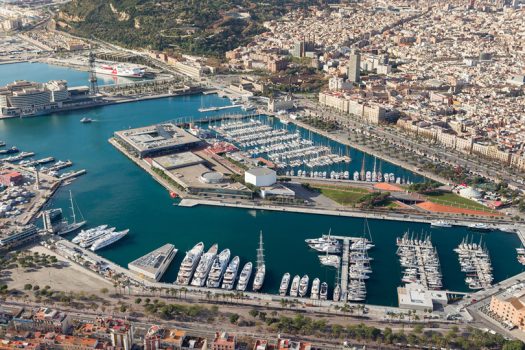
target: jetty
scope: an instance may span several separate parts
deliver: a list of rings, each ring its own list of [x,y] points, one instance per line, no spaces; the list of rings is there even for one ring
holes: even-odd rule
[[[203,108],[199,108],[198,111],[202,113],[207,112],[217,111],[234,108],[239,108],[243,106],[241,105],[233,104],[235,105],[219,106],[215,106]]]
[[[128,266],[129,270],[133,271],[143,278],[147,278],[154,281],[159,281],[171,263],[178,251],[173,244],[168,243],[137,259],[129,263]]]

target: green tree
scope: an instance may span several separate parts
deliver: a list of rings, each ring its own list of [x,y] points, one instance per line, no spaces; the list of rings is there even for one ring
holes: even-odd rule
[[[240,316],[237,314],[231,314],[229,318],[230,323],[234,324],[238,321]]]
[[[524,343],[519,340],[510,340],[512,341],[507,341],[503,346],[502,350],[521,350],[525,349]]]

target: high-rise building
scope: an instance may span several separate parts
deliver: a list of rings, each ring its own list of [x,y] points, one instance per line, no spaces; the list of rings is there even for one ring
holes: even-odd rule
[[[360,80],[360,65],[361,57],[359,51],[358,51],[354,49],[351,53],[349,61],[347,67],[347,71],[348,81],[352,82],[352,83],[361,81]]]

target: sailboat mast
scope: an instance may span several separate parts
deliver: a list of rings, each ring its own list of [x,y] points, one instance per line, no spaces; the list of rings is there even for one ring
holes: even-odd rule
[[[76,223],[76,217],[74,207],[72,195],[71,189],[69,192],[70,196],[70,200],[71,208],[72,213],[73,223]]]
[[[259,246],[257,250],[257,269],[263,268],[261,267],[265,265],[264,259],[264,256],[263,239],[262,231],[261,230],[260,235]]]

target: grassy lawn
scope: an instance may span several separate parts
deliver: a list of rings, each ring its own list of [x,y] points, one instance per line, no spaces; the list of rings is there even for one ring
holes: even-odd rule
[[[492,210],[483,205],[471,200],[450,192],[435,192],[431,193],[425,194],[426,198],[431,202],[439,204],[469,209],[488,211],[492,211]]]
[[[312,187],[318,190],[325,196],[331,199],[340,204],[345,205],[350,205],[357,204],[362,197],[370,192],[365,189],[360,188],[348,187],[342,187],[320,186],[316,186]]]

